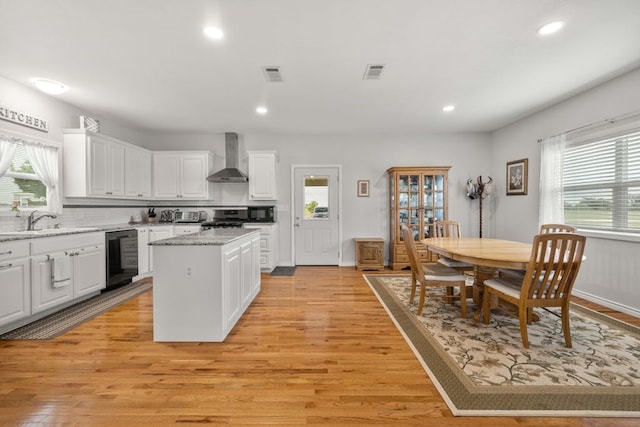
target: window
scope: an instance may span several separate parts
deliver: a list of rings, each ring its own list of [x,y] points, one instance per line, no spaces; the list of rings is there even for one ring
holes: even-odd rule
[[[577,227],[598,230],[640,233],[640,130],[636,129],[617,136],[577,141],[567,140],[567,145],[564,152],[562,182],[564,219],[566,223]]]
[[[14,206],[20,209],[31,208],[43,208],[47,206],[47,189],[45,185],[35,173],[30,159],[24,145],[20,144],[16,147],[15,155],[5,175],[0,178],[0,210],[9,210]]]
[[[328,203],[329,199],[329,176],[305,176],[304,181],[304,219],[315,218],[329,218],[329,213]]]

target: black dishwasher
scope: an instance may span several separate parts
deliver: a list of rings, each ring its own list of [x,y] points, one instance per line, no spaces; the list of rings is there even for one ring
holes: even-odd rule
[[[133,278],[138,275],[138,243],[137,230],[133,229],[111,231],[105,233],[106,243],[106,287],[103,292],[131,283]]]

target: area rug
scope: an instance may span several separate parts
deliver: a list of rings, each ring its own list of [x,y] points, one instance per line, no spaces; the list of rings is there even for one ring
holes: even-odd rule
[[[640,417],[640,329],[576,305],[571,306],[572,349],[565,347],[559,318],[543,311],[539,313],[541,320],[529,325],[530,349],[525,349],[522,345],[517,318],[493,310],[491,324],[475,323],[472,315],[462,320],[458,303],[448,304],[432,294],[444,292],[437,289],[431,291],[427,296],[422,316],[416,314],[417,304],[408,305],[410,286],[410,275],[368,275],[363,276],[385,308],[448,405],[454,415],[475,416],[519,416]],[[472,302],[468,301],[469,311],[473,312]]]
[[[35,340],[45,340],[54,338],[95,317],[151,289],[153,285],[149,282],[143,282],[124,286],[95,296],[54,313],[43,318],[8,332],[0,336],[0,340],[20,340],[24,339]]]
[[[292,276],[295,274],[296,268],[295,266],[278,266],[269,274],[272,276]]]

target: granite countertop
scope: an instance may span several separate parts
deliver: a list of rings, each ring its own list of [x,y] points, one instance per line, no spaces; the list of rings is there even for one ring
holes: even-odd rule
[[[170,226],[174,223],[162,223],[156,222],[154,223],[128,223],[92,226],[64,227],[57,229],[52,229],[38,230],[33,232],[21,231],[12,231],[0,232],[0,243],[5,242],[57,236],[92,232],[102,232],[124,230],[152,226]]]
[[[206,230],[195,233],[187,234],[150,242],[149,245],[154,246],[201,246],[224,245],[252,233],[260,233],[254,229],[232,228],[213,228],[215,229]]]

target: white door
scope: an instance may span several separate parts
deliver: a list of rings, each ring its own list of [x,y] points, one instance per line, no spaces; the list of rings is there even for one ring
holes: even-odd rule
[[[340,228],[339,207],[340,195],[339,182],[340,168],[336,166],[294,166],[294,203],[294,227],[295,265],[339,265],[340,259],[340,251],[339,232]]]

